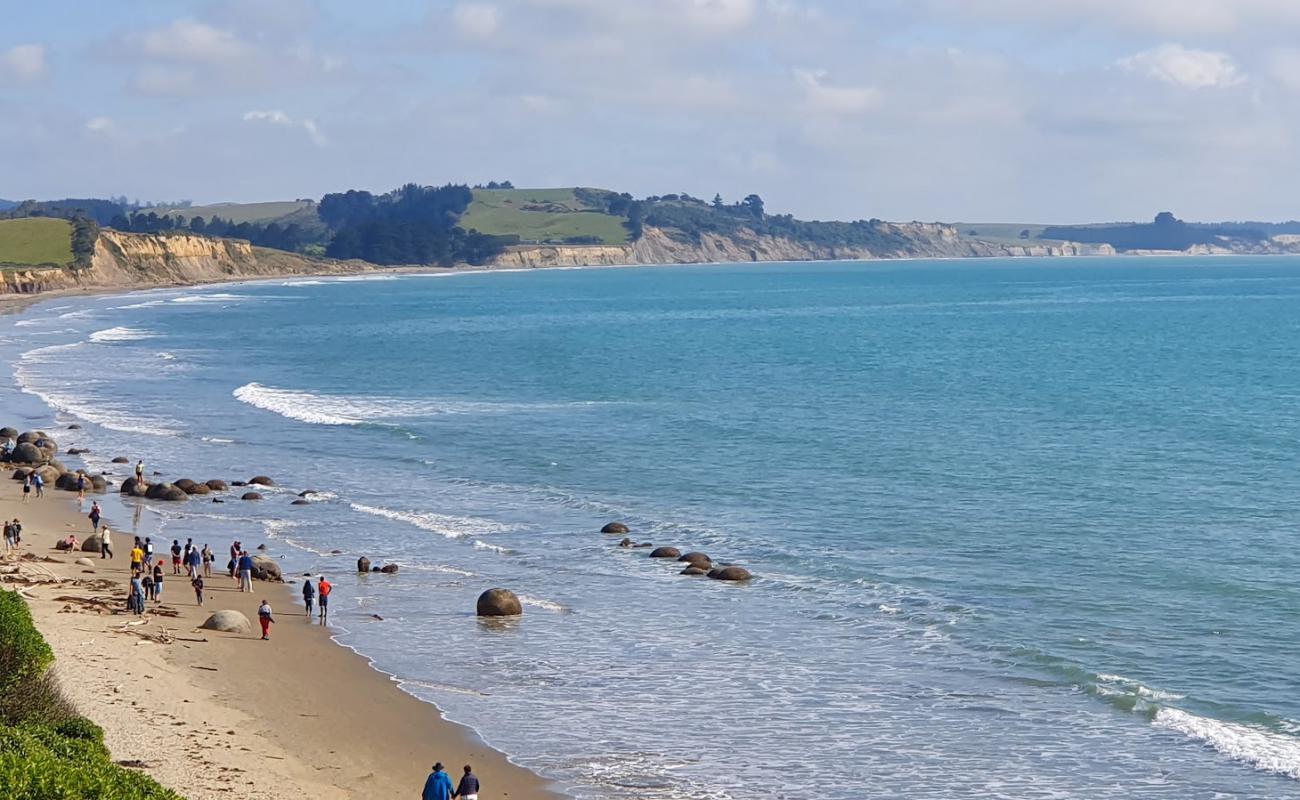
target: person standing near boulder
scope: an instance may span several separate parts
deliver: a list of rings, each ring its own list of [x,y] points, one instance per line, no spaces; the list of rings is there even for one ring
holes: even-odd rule
[[[135,477],[138,484],[145,485],[144,471],[145,471],[144,463],[142,460],[138,460],[135,469]]]
[[[102,511],[97,501],[92,503],[92,507],[88,515],[88,519],[92,522],[92,531],[97,533],[102,516]]]
[[[101,559],[113,559],[113,554],[111,548],[111,534],[108,527],[104,526],[100,533],[100,543]]]
[[[164,575],[163,560],[159,559],[153,567],[155,602],[160,603],[163,590]]]
[[[175,539],[170,549],[172,561],[172,570],[173,574],[180,574],[181,568],[181,560],[182,550],[178,539]]]
[[[253,564],[251,556],[246,551],[242,551],[239,558],[238,565],[238,571],[240,583],[240,592],[252,592],[252,586],[251,581]]]
[[[37,472],[32,472],[32,481],[35,491],[35,496],[38,498],[43,498],[44,478]]]
[[[313,614],[313,605],[315,597],[315,590],[310,579],[308,577],[304,582],[302,589],[302,594],[306,610],[306,622],[311,623]]]
[[[329,596],[332,591],[332,585],[326,581],[322,574],[318,580],[317,593],[319,601],[319,618],[321,626],[327,624],[328,610],[328,600]]]
[[[78,503],[79,505],[84,502],[85,494],[85,486],[86,480],[84,472],[78,472],[76,484],[78,495]]]
[[[450,777],[443,770],[442,762],[438,762],[432,767],[432,771],[426,780],[420,800],[451,800],[454,796],[454,792]]]
[[[266,599],[263,599],[258,609],[258,617],[262,632],[262,640],[269,640],[269,635],[270,625],[274,623],[272,614],[272,610]]]
[[[33,479],[33,473],[29,473],[24,478],[22,503],[26,504],[29,500],[32,489]]]
[[[464,766],[464,773],[455,792],[452,797],[462,800],[478,800],[478,796],[480,789],[480,784],[478,779],[472,772],[472,767],[468,764]]]

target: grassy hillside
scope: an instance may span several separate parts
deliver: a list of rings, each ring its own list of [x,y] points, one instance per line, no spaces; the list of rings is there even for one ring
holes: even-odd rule
[[[34,217],[0,221],[0,263],[26,265],[66,265],[73,261],[72,244],[72,225],[64,219]]]
[[[517,234],[525,242],[558,242],[575,237],[591,237],[607,245],[627,242],[628,234],[621,217],[610,215],[602,209],[586,204],[569,188],[552,189],[474,189],[472,202],[459,223],[461,227],[493,235]]]
[[[253,203],[219,203],[181,208],[154,209],[159,215],[178,216],[188,219],[198,215],[210,220],[213,215],[235,223],[248,222],[266,222],[275,221],[305,209],[313,208],[314,202],[303,200],[277,201]]]
[[[1058,244],[1061,240],[1040,238],[1048,225],[1027,223],[970,223],[952,223],[963,237],[978,239],[988,241],[1016,244]],[[1020,235],[1028,230],[1027,238]]]

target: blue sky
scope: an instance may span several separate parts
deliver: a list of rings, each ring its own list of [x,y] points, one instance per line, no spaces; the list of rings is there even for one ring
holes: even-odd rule
[[[680,192],[733,199],[757,191],[771,209],[804,217],[1058,222],[1147,218],[1166,208],[1187,219],[1300,218],[1294,188],[1300,176],[1300,1],[1280,0],[500,0],[345,2],[341,0],[141,0],[77,5],[0,0],[0,198],[125,195],[153,200],[246,201],[306,197],[353,187],[383,190],[405,182],[513,180],[519,186],[592,185],[648,194]]]

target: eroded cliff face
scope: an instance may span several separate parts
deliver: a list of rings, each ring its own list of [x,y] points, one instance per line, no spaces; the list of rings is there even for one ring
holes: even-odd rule
[[[209,238],[180,233],[154,234],[137,234],[103,230],[99,236],[92,259],[87,266],[3,272],[0,293],[31,294],[64,289],[138,288],[154,286],[188,285],[244,278],[271,277],[282,275],[356,272],[375,268],[363,262],[316,259],[285,252],[253,247],[247,241]]]
[[[495,262],[496,266],[522,268],[569,266],[765,261],[793,261],[859,259],[1115,255],[1112,246],[1069,243],[1059,245],[1037,244],[1016,245],[962,238],[953,226],[934,223],[880,223],[881,245],[876,248],[842,248],[811,245],[781,237],[765,236],[744,229],[733,236],[703,234],[697,242],[684,241],[661,229],[647,227],[638,241],[624,245],[558,246],[539,246],[515,248],[501,255]]]

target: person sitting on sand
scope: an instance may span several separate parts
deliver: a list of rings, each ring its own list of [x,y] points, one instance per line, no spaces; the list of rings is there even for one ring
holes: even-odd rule
[[[261,640],[269,640],[269,634],[270,626],[274,621],[272,614],[272,610],[266,599],[263,599],[258,609],[258,617],[262,632]]]
[[[111,548],[111,534],[108,527],[104,526],[100,532],[100,545],[101,559],[113,559],[113,554]]]
[[[454,792],[450,777],[443,770],[442,762],[437,762],[432,768],[432,772],[427,778],[420,800],[450,800],[454,796]]]
[[[303,581],[302,594],[306,610],[306,619],[310,624],[313,614],[313,606],[315,595],[315,590],[309,577]]]
[[[160,603],[162,598],[164,575],[163,560],[159,559],[153,567],[154,587],[154,596],[155,602]]]
[[[75,551],[79,548],[79,543],[75,535],[69,534],[68,536],[56,543],[56,549],[66,551]]]
[[[319,616],[320,624],[324,625],[327,623],[328,611],[328,604],[329,596],[332,591],[332,585],[326,581],[323,575],[320,575],[318,579],[317,591],[319,607]]]
[[[453,793],[453,797],[462,800],[478,800],[478,796],[480,789],[479,781],[472,771],[471,765],[464,765],[464,773],[455,792]]]

